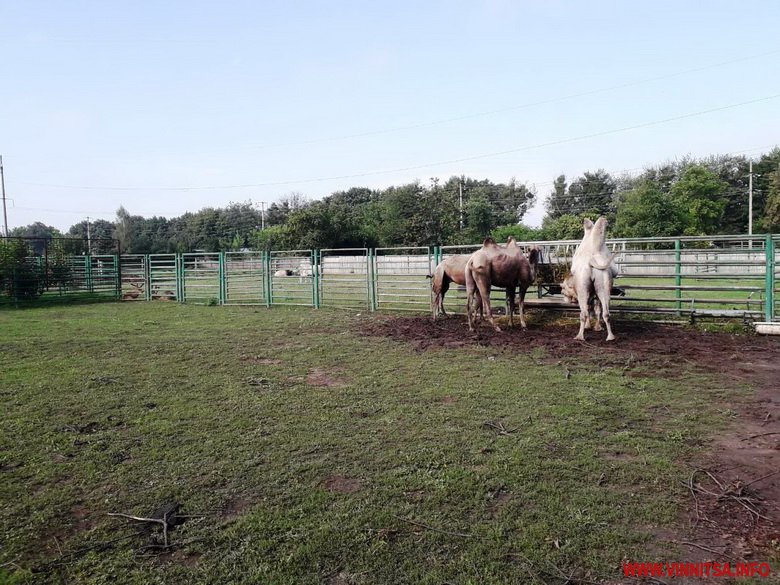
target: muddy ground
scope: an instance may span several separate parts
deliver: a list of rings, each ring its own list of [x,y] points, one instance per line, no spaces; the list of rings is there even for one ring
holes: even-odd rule
[[[542,361],[577,364],[583,360],[604,367],[623,367],[625,375],[642,376],[652,367],[652,375],[672,378],[679,375],[681,363],[696,370],[721,377],[726,385],[743,388],[747,383],[754,392],[727,405],[735,413],[733,426],[714,439],[708,452],[695,461],[685,462],[691,475],[680,480],[688,485],[689,497],[679,530],[657,535],[660,542],[674,543],[686,553],[678,560],[701,561],[757,561],[780,557],[780,338],[712,331],[676,324],[661,324],[636,320],[616,321],[613,325],[618,340],[606,343],[604,332],[586,331],[586,343],[573,340],[578,326],[575,322],[545,321],[543,315],[531,320],[526,330],[518,328],[494,332],[483,323],[474,334],[469,332],[464,317],[450,317],[434,321],[426,317],[386,316],[362,325],[360,334],[391,338],[420,350],[484,346],[540,355],[539,348],[544,349]]]

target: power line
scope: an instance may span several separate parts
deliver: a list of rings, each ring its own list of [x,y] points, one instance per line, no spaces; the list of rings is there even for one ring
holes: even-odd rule
[[[768,96],[652,121],[547,142],[488,153],[411,166],[334,176],[292,180],[217,186],[157,187],[84,186],[38,183],[19,183],[30,185],[81,190],[130,191],[183,191],[206,190],[225,190],[298,184],[357,178],[408,171],[495,157],[563,144],[581,141],[604,136],[668,123],[780,98],[780,93]]]
[[[482,117],[575,99],[677,77],[772,55],[780,53],[780,48],[770,51],[688,69],[653,77],[623,83],[591,90],[587,90],[556,97],[518,104],[447,118],[387,128],[321,138],[264,145],[240,147],[196,152],[200,153],[231,152],[247,150],[263,150],[277,148],[308,145],[374,136],[428,127]]]

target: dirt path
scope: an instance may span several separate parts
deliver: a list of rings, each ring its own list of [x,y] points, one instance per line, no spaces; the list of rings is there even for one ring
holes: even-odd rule
[[[690,484],[690,501],[679,532],[661,534],[660,553],[673,542],[684,550],[683,560],[706,561],[765,560],[771,551],[778,555],[780,544],[780,339],[753,335],[706,332],[694,328],[637,321],[619,321],[614,326],[618,340],[607,343],[603,332],[587,332],[585,343],[573,341],[577,326],[552,323],[531,324],[527,330],[516,329],[495,333],[485,327],[474,333],[468,331],[464,318],[454,317],[436,321],[423,317],[398,317],[392,316],[364,323],[360,332],[365,335],[386,337],[410,344],[418,350],[477,346],[500,347],[524,354],[544,348],[544,360],[553,362],[581,357],[593,365],[626,367],[627,375],[644,375],[641,370],[651,366],[655,375],[674,377],[678,375],[680,362],[685,362],[695,369],[720,376],[731,386],[749,385],[756,390],[750,398],[736,401],[730,406],[735,413],[735,423],[729,431],[716,438],[710,451],[695,464],[697,468],[687,480]]]

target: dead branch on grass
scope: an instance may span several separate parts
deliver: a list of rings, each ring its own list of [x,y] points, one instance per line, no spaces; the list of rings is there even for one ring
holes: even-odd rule
[[[467,533],[463,533],[450,531],[438,528],[419,522],[406,518],[398,516],[392,516],[395,518],[402,521],[425,529],[436,532],[453,536],[468,538],[470,538],[474,535]]]
[[[122,513],[108,513],[108,516],[125,518],[131,520],[140,522],[160,524],[163,528],[164,547],[168,548],[168,528],[169,524],[166,518],[151,518],[135,516]]]
[[[491,428],[497,431],[499,435],[508,435],[514,433],[518,429],[507,429],[503,422],[504,421],[487,421],[481,426]]]
[[[776,435],[780,435],[780,432],[768,432],[766,433],[762,433],[750,436],[742,439],[742,441],[752,440],[753,439],[766,436]]]
[[[780,472],[779,470],[745,484],[739,481],[736,481],[729,485],[725,485],[709,471],[695,468],[691,475],[688,483],[683,482],[689,489],[693,495],[696,507],[697,521],[700,518],[699,513],[698,500],[695,494],[705,494],[713,497],[718,501],[732,501],[738,504],[744,508],[749,512],[751,519],[755,522],[759,519],[770,521],[764,514],[762,514],[759,507],[761,500],[758,496],[749,494],[745,492],[745,488],[764,479]],[[706,488],[700,484],[693,481],[697,473],[701,473],[705,474],[718,486],[720,493],[711,490]]]

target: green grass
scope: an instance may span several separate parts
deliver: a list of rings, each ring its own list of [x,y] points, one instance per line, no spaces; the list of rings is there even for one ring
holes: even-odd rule
[[[685,492],[677,480],[688,475],[683,461],[705,450],[708,437],[728,422],[723,404],[740,391],[686,369],[685,364],[673,379],[625,377],[621,368],[549,363],[541,349],[522,355],[481,347],[430,350],[422,353],[397,342],[355,334],[361,322],[375,317],[306,309],[185,306],[169,303],[119,303],[0,312],[0,500],[0,582],[101,583],[499,583],[548,581],[553,566],[619,580],[621,560],[679,560],[674,550],[659,551],[656,529],[677,525]],[[177,552],[159,557],[138,554],[151,537],[138,536],[68,558],[67,563],[30,576],[62,555],[132,533],[134,527],[108,512],[144,515],[173,498],[191,514],[204,513],[170,534]],[[308,384],[307,375],[316,368],[342,383],[331,388]],[[328,490],[328,479],[351,479],[351,494]],[[482,423],[500,420],[511,433],[503,436]]]

